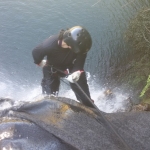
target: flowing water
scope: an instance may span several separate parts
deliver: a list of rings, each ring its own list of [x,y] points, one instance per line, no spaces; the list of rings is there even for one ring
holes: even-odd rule
[[[0,0],[0,97],[10,97],[17,101],[22,100],[29,100],[41,93],[41,89],[40,84],[42,76],[42,70],[33,63],[31,52],[35,46],[51,35],[59,32],[60,30],[77,25],[85,26],[91,34],[93,41],[92,49],[89,53],[85,66],[86,71],[90,72],[88,78],[91,94],[97,106],[102,110],[108,112],[113,112],[123,107],[122,101],[128,97],[128,93],[122,93],[122,91],[113,91],[117,95],[117,99],[110,103],[99,99],[98,96],[103,96],[103,92],[105,89],[101,83],[106,77],[111,75],[111,69],[116,67],[124,57],[124,61],[127,61],[128,55],[127,56],[128,49],[123,38],[123,34],[132,18],[141,8],[149,5],[149,0],[81,0],[60,0],[62,1],[54,0],[4,0]],[[72,97],[75,98],[74,95],[67,84],[62,84],[61,87],[60,96]]]

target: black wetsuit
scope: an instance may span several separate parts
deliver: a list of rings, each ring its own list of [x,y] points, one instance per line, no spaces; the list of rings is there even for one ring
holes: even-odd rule
[[[41,82],[43,93],[50,95],[48,94],[54,94],[59,91],[60,79],[60,77],[64,77],[66,75],[63,73],[61,73],[67,69],[69,69],[69,72],[72,73],[75,71],[82,70],[84,70],[84,65],[86,57],[86,54],[81,54],[83,53],[76,54],[71,50],[67,48],[63,48],[59,45],[58,44],[58,35],[53,35],[47,39],[42,43],[35,48],[33,49],[32,54],[34,61],[35,64],[40,64],[40,63],[46,55],[47,59],[47,66],[46,64],[43,68],[43,75],[42,84]],[[74,83],[70,83],[70,85],[76,96],[79,101],[88,106],[93,107],[89,101],[86,97]],[[85,93],[91,98],[90,95],[89,88],[88,86],[86,77],[85,72],[83,72],[80,77],[80,78],[77,83],[78,83]]]

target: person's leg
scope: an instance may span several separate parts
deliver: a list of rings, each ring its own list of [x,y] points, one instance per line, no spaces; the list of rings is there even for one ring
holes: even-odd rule
[[[41,85],[42,87],[42,93],[48,95],[53,94],[57,96],[57,95],[59,91],[60,80],[58,75],[56,74],[58,73],[53,73],[51,67],[52,66],[44,66],[43,69],[43,77]]]
[[[89,100],[90,99],[91,99],[90,92],[89,91],[89,87],[88,86],[86,77],[85,72],[83,72],[80,77],[80,78],[77,83],[79,84],[79,85],[89,98],[88,99],[82,91],[78,88],[76,84],[72,83],[70,83],[70,85],[76,96],[77,100],[78,100],[85,105],[90,107],[94,107],[89,101]]]

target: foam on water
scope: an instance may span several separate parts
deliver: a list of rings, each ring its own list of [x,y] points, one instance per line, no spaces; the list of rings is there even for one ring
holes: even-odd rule
[[[29,100],[29,101],[34,97],[38,95],[36,94],[40,92],[40,87],[36,85],[28,86],[30,85],[22,85],[18,84],[18,85],[14,83],[7,80],[7,83],[1,82],[0,83],[0,97],[3,97],[13,99],[20,101],[24,101]]]
[[[106,95],[104,94],[107,89],[106,88],[101,86],[96,83],[93,77],[91,78],[90,74],[88,73],[87,72],[87,77],[90,90],[92,99],[94,100],[95,104],[100,110],[108,113],[117,112],[122,112],[127,111],[128,107],[130,103],[128,99],[128,94],[123,93],[120,91],[111,90],[114,96],[112,98],[108,99]],[[41,94],[41,86],[39,85],[25,85],[25,84],[20,86],[20,84],[18,83],[14,83],[11,81],[7,79],[5,79],[3,83],[1,80],[0,85],[0,97],[13,99],[16,102],[14,103],[18,103],[23,101],[27,102],[31,102],[35,100],[35,98]],[[59,96],[73,99],[77,101],[77,100],[73,92],[67,84],[62,84],[60,87],[60,91]],[[4,109],[10,107],[9,103],[6,102],[6,103],[0,107]],[[68,81],[63,80],[66,82]]]
[[[108,90],[104,88],[100,88],[102,89],[98,91],[99,90],[91,92],[94,100],[95,100],[95,105],[97,105],[97,106],[100,110],[108,113],[121,112],[130,111],[130,110],[132,106],[131,100],[130,99],[128,95],[129,94],[123,94],[119,91],[112,91],[113,95],[113,96],[109,98],[109,96],[108,98],[106,94],[105,96],[105,91]]]

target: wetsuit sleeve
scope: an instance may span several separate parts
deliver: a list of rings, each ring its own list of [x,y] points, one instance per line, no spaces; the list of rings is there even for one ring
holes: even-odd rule
[[[42,44],[38,45],[37,47],[33,49],[32,54],[34,61],[35,64],[40,64],[40,63],[46,55],[46,53],[45,48],[44,50]]]
[[[53,35],[55,36],[50,36],[50,37],[46,39],[40,44],[35,48],[33,49],[32,54],[34,61],[35,64],[39,64],[43,59],[45,56],[49,56],[51,55],[53,50],[54,50],[55,46],[58,46],[58,42],[57,44],[58,39],[58,35]]]
[[[52,44],[55,40],[55,36],[54,39],[52,36],[48,38],[43,41],[43,42],[33,49],[32,54],[34,61],[35,64],[39,64],[44,58],[45,56],[50,55],[51,55],[51,50],[53,49]]]
[[[72,73],[78,70],[84,70],[84,66],[86,58],[87,55],[85,54],[78,54],[74,63],[73,67],[71,71]]]

